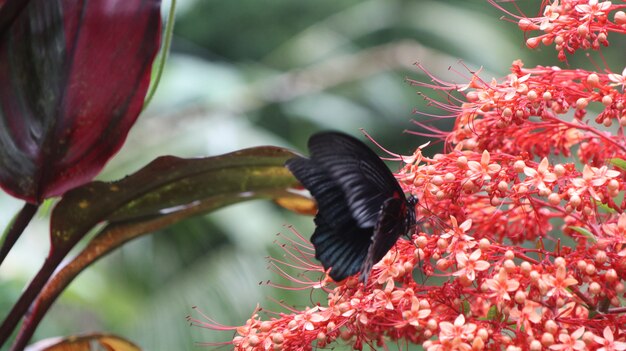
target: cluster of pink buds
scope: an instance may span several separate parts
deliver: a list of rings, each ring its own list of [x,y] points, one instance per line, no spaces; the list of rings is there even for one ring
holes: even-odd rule
[[[519,28],[530,36],[526,41],[526,45],[533,50],[541,44],[548,46],[554,44],[560,60],[566,60],[566,53],[572,54],[579,49],[591,49],[596,50],[609,45],[608,36],[609,32],[626,34],[626,13],[622,10],[626,8],[626,4],[615,4],[611,1],[593,0],[563,0],[543,1],[541,16],[529,17],[514,14],[505,10],[496,0],[489,0],[493,4],[506,12],[517,21]],[[541,31],[539,35],[531,36],[530,32]]]
[[[520,60],[513,63],[510,74],[502,79],[486,80],[476,71],[465,86],[445,82],[425,71],[431,82],[414,82],[418,87],[437,90],[445,98],[428,102],[444,111],[442,118],[454,118],[454,130],[445,133],[419,122],[423,133],[446,140],[446,152],[429,157],[422,154],[422,145],[410,156],[394,155],[403,165],[395,175],[405,191],[419,198],[418,215],[422,224],[406,239],[401,239],[373,269],[367,282],[360,283],[357,276],[334,283],[315,260],[311,245],[295,231],[284,239],[285,259],[273,259],[274,270],[297,285],[285,288],[315,291],[320,297],[312,307],[301,310],[285,307],[285,313],[262,313],[258,308],[243,327],[224,327],[205,316],[192,322],[208,328],[236,330],[236,336],[230,343],[238,350],[313,350],[341,342],[361,351],[364,347],[385,348],[389,343],[421,345],[427,351],[464,350],[557,350],[626,351],[626,219],[624,195],[626,188],[626,74],[546,67],[525,68]],[[626,32],[626,19],[622,11],[615,12],[611,23],[608,14],[625,7],[608,1],[588,0],[543,2],[543,17],[518,19],[523,31],[540,30],[545,34],[528,39],[528,46],[556,43],[558,54],[607,45],[607,32]]]

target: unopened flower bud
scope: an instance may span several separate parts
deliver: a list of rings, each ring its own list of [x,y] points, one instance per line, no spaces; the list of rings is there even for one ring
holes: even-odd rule
[[[594,264],[587,264],[587,265],[585,269],[585,273],[590,276],[595,274],[596,272],[596,268]]]
[[[422,235],[421,235],[417,237],[415,241],[417,245],[419,248],[423,248],[427,245],[428,241],[428,239],[426,236]]]
[[[565,267],[566,262],[564,258],[562,257],[556,257],[554,261],[554,264],[558,267]]]
[[[561,199],[558,193],[551,193],[550,194],[548,197],[548,201],[551,205],[555,206],[559,204]]]
[[[548,347],[554,344],[554,335],[548,332],[544,332],[541,338],[541,344],[547,347]]]
[[[626,24],[626,13],[623,12],[625,11],[617,11],[614,16],[614,20],[616,24],[621,25],[622,25]]]
[[[538,37],[533,37],[526,40],[526,44],[528,48],[533,49],[537,48],[540,42],[540,38]]]
[[[595,336],[592,332],[588,331],[587,331],[583,334],[582,339],[588,346],[594,342]]]
[[[438,329],[438,324],[436,320],[431,318],[431,319],[428,320],[426,326],[429,330],[434,330]]]
[[[526,275],[527,275],[531,272],[532,268],[532,266],[529,262],[525,261],[520,264],[520,266],[521,272]]]
[[[607,282],[613,282],[617,281],[618,278],[616,270],[611,268],[612,269],[608,269],[605,273],[605,278]]]
[[[523,31],[529,31],[538,30],[539,28],[540,27],[528,19],[527,18],[523,18],[518,21],[518,27]],[[617,18],[617,13],[616,16]]]
[[[467,157],[463,156],[459,156],[457,159],[457,166],[462,169],[466,168],[467,166],[467,161],[468,163]]]
[[[518,290],[515,294],[514,298],[515,300],[518,304],[522,304],[524,303],[526,299],[526,295],[524,291],[520,290]]]
[[[564,175],[566,171],[565,167],[561,164],[556,164],[554,167],[554,171],[557,176],[559,176],[559,177]]]
[[[252,335],[248,337],[248,344],[253,347],[259,345],[260,341],[260,338],[256,335]]]
[[[489,240],[485,238],[481,238],[479,242],[479,248],[483,251],[487,250],[490,246],[491,244]]]
[[[601,285],[596,282],[592,282],[589,286],[589,292],[590,292],[595,295],[597,295],[601,290]]]
[[[598,74],[592,73],[587,76],[587,83],[592,86],[596,87],[599,86],[600,82]]]
[[[552,96],[551,92],[547,91],[543,93],[542,97],[544,101],[550,101],[552,98]]]
[[[576,102],[576,108],[579,110],[585,109],[588,105],[588,100],[585,98],[579,98]]]
[[[575,194],[571,196],[569,201],[569,205],[575,208],[579,207],[582,201],[580,197],[580,196],[577,195]]]
[[[546,331],[552,334],[554,334],[557,332],[558,328],[558,326],[555,321],[550,319],[551,320],[547,320],[544,324],[544,327]]]

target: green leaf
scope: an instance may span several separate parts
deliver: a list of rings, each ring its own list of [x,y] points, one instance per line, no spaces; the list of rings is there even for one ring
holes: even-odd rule
[[[588,230],[586,228],[575,226],[570,226],[569,229],[571,229],[577,232],[587,238],[588,241],[592,243],[596,243],[597,242],[597,238]]]
[[[463,313],[465,315],[469,315],[471,311],[471,307],[469,302],[466,300],[465,299],[462,303]]]
[[[626,160],[619,158],[611,158],[610,160],[609,158],[609,163],[623,170],[626,170]]]
[[[142,351],[138,346],[127,340],[118,336],[105,334],[89,334],[87,335],[51,338],[43,340],[32,345],[27,348],[28,351],[95,351],[99,350],[120,351]]]
[[[284,198],[295,197],[288,190],[298,185],[297,181],[283,165],[286,160],[295,155],[291,152],[285,149],[270,146],[247,149],[219,156],[194,159],[186,159],[170,156],[159,157],[139,171],[118,181],[112,182],[95,181],[68,192],[52,211],[51,226],[52,241],[54,245],[65,245],[73,239],[80,238],[99,223],[126,223],[152,219],[165,215],[197,208],[203,208],[207,211],[241,201],[262,198]]]
[[[617,213],[617,211],[606,204],[596,200],[593,200],[596,205],[597,206],[606,213],[610,213],[613,214]]]
[[[491,321],[495,321],[498,315],[498,311],[497,306],[491,306],[488,311],[487,318],[487,320]]]

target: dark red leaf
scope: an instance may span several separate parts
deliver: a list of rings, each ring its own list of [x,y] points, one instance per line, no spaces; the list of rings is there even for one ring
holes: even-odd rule
[[[0,35],[6,31],[6,30],[24,8],[30,0],[0,0]]]
[[[13,195],[36,204],[49,197],[59,195],[90,180],[102,169],[106,162],[121,146],[140,112],[149,83],[152,62],[158,49],[160,36],[160,0],[31,0],[24,10],[20,12],[0,39],[0,186]]]

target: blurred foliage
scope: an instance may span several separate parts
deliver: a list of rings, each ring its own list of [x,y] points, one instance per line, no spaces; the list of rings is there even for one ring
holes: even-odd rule
[[[405,79],[428,80],[413,64],[419,62],[436,76],[461,83],[468,75],[466,66],[473,70],[483,67],[484,78],[505,76],[512,61],[521,58],[528,65],[560,65],[551,46],[533,52],[525,49],[523,35],[514,24],[499,19],[504,15],[483,0],[375,0],[261,1],[179,0],[172,52],[155,98],[132,131],[122,151],[111,162],[99,178],[112,180],[133,172],[159,155],[170,154],[185,157],[215,155],[246,147],[266,144],[289,147],[303,152],[309,135],[322,129],[336,129],[358,136],[362,127],[390,151],[407,154],[426,140],[402,132],[417,129],[409,120],[422,117],[411,114],[414,109],[427,113],[442,114],[428,106]],[[204,217],[192,219],[130,243],[80,275],[43,320],[35,338],[99,331],[125,336],[147,350],[207,349],[197,343],[229,340],[233,333],[217,333],[189,326],[184,317],[194,313],[193,306],[226,325],[242,325],[258,303],[275,310],[279,309],[268,297],[298,306],[309,305],[314,297],[272,289],[258,282],[280,279],[267,268],[266,256],[280,257],[282,252],[274,243],[276,232],[287,232],[285,225],[292,225],[307,237],[313,230],[312,218],[294,215],[269,202],[255,201],[226,208]],[[48,247],[47,217],[42,216],[29,227],[0,271],[0,309],[4,310],[16,299],[24,283],[38,270]],[[0,198],[0,224],[4,225],[21,204],[5,195]],[[623,67],[623,52],[604,51],[606,65],[619,73]],[[570,66],[592,68],[597,61],[582,54],[570,59]],[[536,14],[539,0],[517,2],[526,14]],[[452,121],[438,118],[432,122],[444,129]],[[624,38],[609,37],[615,47],[624,47]],[[435,153],[441,145],[436,143],[427,150]]]

